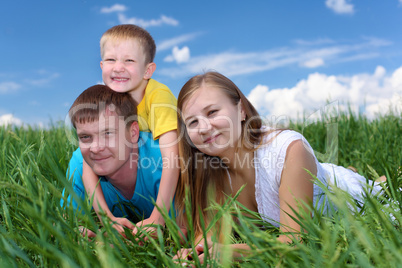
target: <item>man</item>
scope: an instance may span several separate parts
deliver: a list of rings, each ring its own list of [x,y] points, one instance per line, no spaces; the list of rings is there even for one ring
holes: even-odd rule
[[[70,109],[69,114],[72,123],[77,133],[80,148],[75,151],[70,161],[67,176],[72,179],[74,192],[83,200],[85,200],[85,189],[81,178],[83,159],[100,178],[101,191],[97,188],[94,194],[103,194],[108,207],[113,215],[106,215],[121,226],[114,226],[123,233],[122,225],[133,230],[134,226],[129,220],[120,217],[126,217],[135,222],[148,217],[152,212],[154,208],[152,201],[156,201],[163,165],[158,140],[154,141],[150,132],[140,132],[137,121],[136,104],[129,94],[115,92],[104,85],[95,85],[84,91],[75,101]],[[61,205],[72,205],[77,209],[77,202],[69,195],[67,198],[62,198]],[[101,204],[93,204],[94,207]],[[62,195],[65,196],[65,189]]]

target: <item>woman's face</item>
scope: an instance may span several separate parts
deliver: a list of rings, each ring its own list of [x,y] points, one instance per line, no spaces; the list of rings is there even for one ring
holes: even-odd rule
[[[232,151],[237,145],[241,135],[241,121],[245,118],[245,114],[243,110],[240,102],[235,105],[229,97],[225,95],[221,89],[213,86],[203,85],[183,104],[182,116],[187,130],[188,135],[195,146],[202,152],[208,155],[223,157]]]

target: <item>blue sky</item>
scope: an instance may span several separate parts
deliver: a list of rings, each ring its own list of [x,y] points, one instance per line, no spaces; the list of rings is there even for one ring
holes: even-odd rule
[[[0,124],[10,123],[45,126],[51,121],[64,120],[73,101],[83,90],[94,84],[102,82],[100,69],[99,40],[104,31],[117,24],[132,23],[142,26],[150,32],[157,44],[156,64],[157,68],[153,78],[169,86],[176,96],[185,82],[193,75],[209,70],[217,70],[232,79],[249,98],[263,115],[295,117],[302,112],[311,113],[323,108],[327,102],[350,103],[353,109],[371,117],[392,107],[401,110],[402,103],[402,0],[330,0],[302,1],[298,0],[266,1],[148,1],[94,1],[15,0],[2,2],[0,13],[0,48],[2,52],[0,68]]]

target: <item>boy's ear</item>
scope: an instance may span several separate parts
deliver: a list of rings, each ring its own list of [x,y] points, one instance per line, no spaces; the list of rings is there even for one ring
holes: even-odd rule
[[[148,63],[145,70],[144,77],[142,77],[146,80],[150,79],[152,77],[153,73],[154,72],[156,68],[156,64],[153,62],[149,63]]]
[[[100,67],[103,71],[103,61],[100,61]]]
[[[138,122],[134,121],[131,125],[129,129],[130,141],[134,144],[138,142],[139,136],[139,127]]]

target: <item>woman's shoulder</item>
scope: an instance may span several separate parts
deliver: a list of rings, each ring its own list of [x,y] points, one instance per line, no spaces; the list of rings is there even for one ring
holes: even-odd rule
[[[281,147],[286,144],[290,144],[293,141],[297,140],[301,140],[305,141],[305,139],[302,134],[296,131],[288,129],[276,129],[268,126],[264,126],[261,128],[261,132],[263,133],[262,137],[263,137],[260,148],[261,147],[267,147],[276,148]]]

